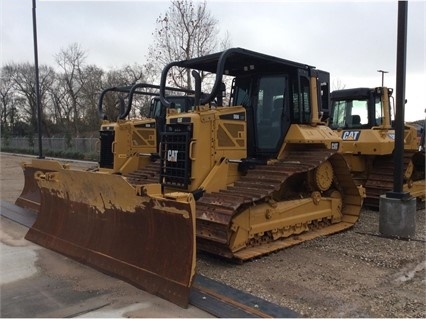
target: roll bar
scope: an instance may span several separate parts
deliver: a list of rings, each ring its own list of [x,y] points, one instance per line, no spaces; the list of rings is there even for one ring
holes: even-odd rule
[[[127,87],[111,87],[103,90],[100,95],[98,102],[98,113],[101,119],[103,120],[107,120],[107,118],[103,110],[103,100],[106,93],[111,92],[128,92],[131,87],[129,86],[125,86]]]
[[[222,81],[223,75],[225,68],[225,63],[227,58],[233,53],[242,50],[239,48],[234,48],[223,51],[220,55],[218,59],[216,70],[216,75],[215,82],[211,91],[209,95],[202,95],[201,90],[201,78],[198,72],[193,72],[191,73],[195,80],[195,93],[196,99],[194,100],[200,102],[195,104],[201,105],[209,103],[213,101],[216,97],[220,89],[222,89]],[[169,71],[172,67],[181,67],[190,68],[191,64],[186,62],[191,60],[182,60],[184,61],[173,62],[168,64],[163,70],[161,75],[160,88],[160,99],[163,105],[169,108],[172,102],[168,101],[165,95],[167,75]]]
[[[147,88],[159,90],[161,86],[152,84],[144,83],[137,83],[132,86],[114,87],[108,88],[102,91],[99,98],[98,107],[98,111],[99,115],[102,120],[106,120],[107,118],[103,110],[103,100],[107,92],[120,92],[129,94],[127,106],[125,110],[118,116],[118,119],[125,119],[130,113],[132,106],[134,93],[138,94],[150,96],[157,96],[160,94],[158,92],[137,91],[137,89],[142,88],[147,89]],[[165,87],[165,90],[184,93],[189,94],[195,94],[195,91],[191,90],[169,87]]]

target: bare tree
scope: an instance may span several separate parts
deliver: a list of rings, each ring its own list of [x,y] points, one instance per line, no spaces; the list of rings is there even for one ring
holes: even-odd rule
[[[7,72],[14,90],[13,95],[13,99],[16,106],[14,116],[21,116],[24,121],[29,124],[33,133],[37,125],[37,113],[35,87],[35,70],[34,65],[27,63],[21,64],[10,64],[3,67],[2,72]],[[55,73],[52,67],[41,65],[39,68],[40,90],[40,96],[42,112],[41,117],[42,123],[44,127],[45,133],[49,133],[48,127],[45,120],[48,101],[47,98],[47,93],[55,79]]]
[[[71,118],[64,105],[66,105],[67,91],[64,85],[63,86],[64,81],[61,75],[57,75],[55,80],[49,89],[48,94],[50,99],[51,105],[50,109],[51,119],[52,126],[56,126],[59,128],[63,128],[67,127],[67,128],[71,126]]]
[[[79,134],[79,129],[78,125],[81,118],[80,105],[80,93],[84,84],[82,81],[82,70],[86,56],[85,52],[78,43],[73,43],[65,49],[61,49],[59,53],[55,55],[55,60],[62,72],[60,77],[63,86],[66,91],[66,97],[63,101],[63,106],[66,110],[66,114],[72,114],[72,120],[70,121],[73,125],[74,132],[77,137]]]
[[[220,50],[224,50],[230,48],[231,46],[231,39],[230,35],[228,31],[226,31],[224,36],[220,41]]]
[[[156,22],[157,26],[153,34],[154,42],[150,47],[149,51],[147,67],[148,71],[154,78],[158,78],[163,67],[172,61],[183,60],[206,55],[214,52],[219,47],[218,34],[218,22],[211,14],[207,8],[207,2],[194,2],[190,0],[172,0],[169,9],[165,14],[158,17]],[[181,88],[192,89],[190,70],[172,70],[169,83]],[[229,45],[229,35],[220,44],[222,50],[224,45]]]
[[[2,68],[0,80],[0,93],[1,127],[1,131],[3,136],[8,135],[11,130],[12,130],[14,121],[14,114],[16,110],[14,104],[14,94],[12,76],[12,70],[7,66]]]
[[[100,123],[100,118],[98,112],[98,105],[99,97],[103,87],[103,77],[105,72],[102,69],[95,65],[88,65],[83,69],[82,76],[84,84],[82,89],[81,96],[83,103],[84,107],[81,108],[82,118],[84,119],[85,131],[89,132],[98,131]]]
[[[134,84],[143,80],[144,78],[144,70],[143,66],[136,63],[135,62],[132,66],[128,65],[124,66],[121,71],[123,79],[128,83],[126,84]]]
[[[339,78],[332,80],[332,88],[333,92],[335,90],[341,90],[345,88],[346,86],[346,85],[342,83],[342,82]]]

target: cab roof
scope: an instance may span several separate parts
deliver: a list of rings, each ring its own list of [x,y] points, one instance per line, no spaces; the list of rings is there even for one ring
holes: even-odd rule
[[[234,76],[242,75],[251,72],[249,71],[260,72],[277,72],[291,67],[308,70],[309,69],[313,69],[315,67],[305,64],[299,63],[276,57],[241,48],[234,48],[200,57],[173,63],[175,66],[214,73],[218,72],[218,64],[224,62],[223,74]]]

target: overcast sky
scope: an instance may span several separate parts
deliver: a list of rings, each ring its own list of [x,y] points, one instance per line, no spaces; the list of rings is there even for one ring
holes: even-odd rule
[[[393,1],[276,1],[208,1],[208,8],[218,23],[221,35],[229,33],[232,47],[240,47],[315,66],[320,69],[330,72],[332,83],[338,81],[347,88],[360,86],[373,87],[381,85],[381,75],[377,70],[386,70],[385,85],[394,88],[396,84],[397,2]],[[39,64],[55,65],[53,56],[76,41],[88,54],[87,62],[108,69],[135,63],[144,64],[148,47],[153,41],[152,34],[157,16],[166,12],[170,5],[170,1],[73,1],[37,0],[37,23]],[[410,1],[408,5],[408,30],[406,95],[407,101],[405,119],[410,121],[424,118],[426,105],[424,94],[426,90],[425,21],[426,1]],[[1,63],[20,62],[34,63],[32,24],[32,0],[0,0],[1,46]]]

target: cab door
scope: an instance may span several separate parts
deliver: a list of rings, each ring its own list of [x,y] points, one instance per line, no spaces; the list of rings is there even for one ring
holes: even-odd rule
[[[276,156],[280,148],[286,133],[290,125],[288,110],[287,75],[269,75],[260,77],[258,81],[254,110],[254,123],[255,157],[264,158],[270,158]]]

